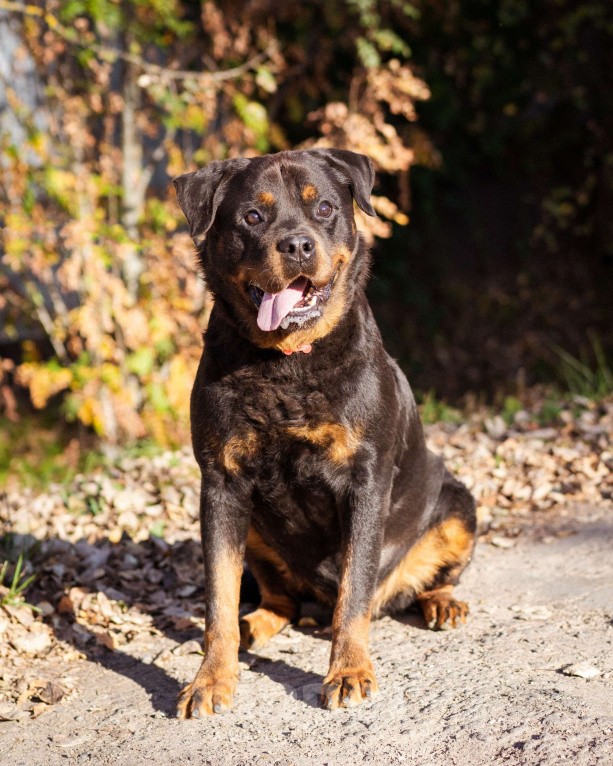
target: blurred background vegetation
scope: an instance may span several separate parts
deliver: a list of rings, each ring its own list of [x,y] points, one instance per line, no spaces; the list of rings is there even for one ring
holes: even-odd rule
[[[380,218],[359,221],[376,254],[370,296],[389,350],[400,361],[433,418],[445,413],[440,398],[456,406],[476,397],[488,402],[517,401],[537,383],[584,396],[601,396],[612,390],[613,299],[613,5],[605,0],[581,3],[568,0],[452,0],[448,2],[359,0],[219,2],[188,0],[74,0],[25,3],[0,0],[0,476],[38,450],[37,474],[83,466],[94,446],[151,443],[172,446],[188,441],[188,403],[210,301],[196,273],[193,247],[169,182],[172,177],[215,160],[311,146],[336,146],[369,154],[378,169],[373,201]]]

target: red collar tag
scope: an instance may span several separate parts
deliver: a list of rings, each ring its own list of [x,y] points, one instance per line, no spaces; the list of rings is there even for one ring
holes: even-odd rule
[[[294,350],[283,350],[284,355],[291,355],[291,354],[300,352],[305,353],[310,353],[312,349],[312,348],[311,344],[306,344]]]

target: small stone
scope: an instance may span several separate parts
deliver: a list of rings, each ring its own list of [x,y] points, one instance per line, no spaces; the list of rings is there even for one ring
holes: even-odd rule
[[[478,527],[481,534],[487,532],[490,527],[493,520],[492,514],[489,508],[483,505],[479,505],[476,510]]]
[[[99,486],[95,481],[90,481],[82,484],[81,489],[85,495],[92,496],[96,496],[99,491]]]
[[[529,621],[549,620],[552,616],[552,612],[542,605],[540,606],[530,606],[526,607],[514,606],[510,608],[517,613],[517,619]]]
[[[172,659],[172,654],[169,649],[164,649],[156,656],[154,660],[154,664],[158,665],[162,665],[168,662]]]
[[[119,647],[119,642],[117,634],[111,631],[105,631],[105,632],[96,634],[97,641],[113,651]]]
[[[112,604],[104,592],[100,591],[97,595],[97,604],[101,614],[106,618],[109,619],[113,617],[115,613],[115,611]]]
[[[41,601],[36,605],[40,612],[44,617],[49,616],[55,612],[53,605],[47,601]]]
[[[552,484],[548,482],[546,482],[535,489],[531,498],[535,501],[539,501],[545,499],[551,492],[554,488]]]
[[[70,597],[64,594],[60,600],[57,607],[57,612],[61,614],[73,612],[74,610],[74,604]]]
[[[17,607],[6,604],[5,608],[8,613],[22,625],[28,629],[33,624],[35,619],[31,609],[27,606],[21,606]]]
[[[163,508],[162,504],[157,504],[153,505],[145,507],[145,512],[148,516],[155,517],[162,515],[164,509]]]
[[[57,704],[65,695],[65,691],[61,685],[55,682],[48,682],[41,692],[37,695],[40,700],[48,705]]]
[[[139,525],[139,520],[137,515],[133,510],[128,510],[120,513],[117,520],[118,525],[123,528],[132,529],[138,529]]]
[[[194,627],[195,624],[191,617],[178,617],[172,619],[175,630],[182,631]]]
[[[317,627],[318,623],[313,617],[308,616],[300,618],[298,622],[298,627]]]
[[[2,703],[0,706],[0,720],[7,721],[18,721],[30,717],[30,713],[24,710],[18,709],[15,705],[7,703]]]
[[[147,495],[141,491],[136,489],[132,490],[126,489],[117,493],[113,500],[113,504],[116,510],[121,514],[132,514],[129,518],[131,522],[135,518],[134,514],[141,513],[144,511],[147,504]],[[125,526],[129,524],[122,524],[121,517],[119,523]],[[138,519],[134,526],[138,525]]]
[[[504,549],[510,549],[514,548],[516,543],[512,540],[508,538],[498,537],[493,537],[490,542],[493,546]]]
[[[60,747],[66,748],[70,748],[79,746],[85,744],[90,738],[90,734],[80,734],[82,735],[71,736],[64,738],[64,735],[60,735],[57,739],[54,737],[52,742]]]
[[[47,709],[47,705],[43,702],[38,702],[33,705],[31,709],[31,717],[34,719],[40,715]]]
[[[484,426],[488,434],[494,438],[501,439],[507,431],[507,426],[505,420],[499,415],[497,415],[492,418],[485,419]]]
[[[198,641],[194,640],[189,640],[173,648],[172,653],[176,656],[184,656],[188,654],[194,653],[198,653],[202,654],[202,646]]]
[[[197,590],[197,586],[193,585],[186,585],[177,590],[177,595],[182,598],[188,597],[194,594]]]
[[[589,679],[600,675],[601,671],[586,662],[580,662],[565,666],[561,669],[563,674],[567,675]]]
[[[13,638],[10,642],[18,652],[35,655],[49,648],[53,643],[46,626],[40,625],[42,629],[22,634]]]

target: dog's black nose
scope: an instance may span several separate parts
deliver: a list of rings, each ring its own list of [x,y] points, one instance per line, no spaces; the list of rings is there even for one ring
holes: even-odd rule
[[[280,240],[277,244],[277,250],[289,259],[301,262],[308,261],[315,253],[315,242],[311,237],[304,235],[291,235]]]

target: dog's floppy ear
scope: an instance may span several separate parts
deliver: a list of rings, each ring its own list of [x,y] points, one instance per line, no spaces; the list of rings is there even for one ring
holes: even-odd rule
[[[370,202],[370,196],[375,178],[375,173],[373,163],[367,156],[346,150],[338,149],[314,149],[310,152],[315,153],[330,164],[343,177],[350,187],[354,199],[360,209],[372,217],[377,215]]]
[[[212,224],[218,207],[223,197],[227,183],[236,172],[245,168],[249,163],[248,159],[239,158],[223,161],[213,161],[205,167],[197,171],[180,175],[173,180],[179,204],[185,215],[188,222],[191,236],[197,244],[201,242]]]

